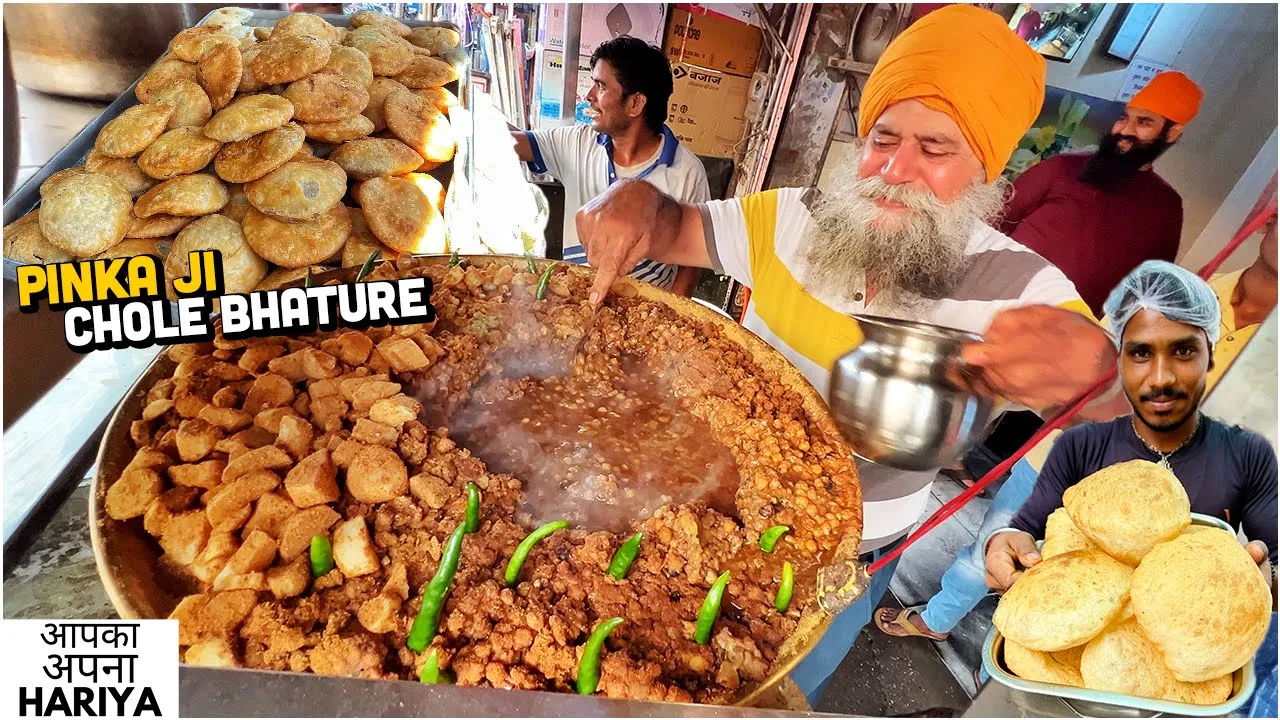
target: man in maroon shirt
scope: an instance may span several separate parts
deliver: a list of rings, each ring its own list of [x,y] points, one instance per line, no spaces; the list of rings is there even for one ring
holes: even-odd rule
[[[1028,169],[1014,182],[1000,230],[1044,257],[1064,272],[1097,316],[1109,292],[1140,263],[1148,259],[1176,260],[1183,220],[1181,195],[1153,171],[1151,164],[1181,136],[1185,126],[1197,113],[1202,93],[1192,80],[1178,72],[1159,73],[1131,101],[1094,154],[1066,154],[1054,156]]]

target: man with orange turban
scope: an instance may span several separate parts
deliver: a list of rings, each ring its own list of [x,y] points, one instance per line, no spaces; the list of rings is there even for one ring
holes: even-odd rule
[[[999,173],[1042,106],[1045,64],[996,14],[968,5],[950,5],[923,16],[889,45],[863,89],[859,118],[860,145],[851,163],[834,169],[833,191],[820,198],[806,189],[776,189],[724,201],[683,205],[644,182],[620,182],[577,212],[578,234],[598,275],[589,301],[602,304],[614,281],[642,259],[715,269],[753,289],[743,324],[786,356],[826,398],[832,364],[863,340],[858,314],[903,318],[980,333],[984,338],[961,349],[964,359],[980,371],[987,391],[1040,412],[1066,403],[1099,379],[1117,353],[1062,272],[988,225],[1004,200]],[[898,548],[926,509],[937,470],[906,471],[857,459],[863,507],[862,561],[871,563]],[[790,676],[814,704],[887,589],[897,560],[872,576],[869,590],[835,617],[824,637]],[[807,508],[823,507],[823,485],[796,468],[779,468],[781,481],[818,487]],[[1112,418],[1120,411],[1096,402],[1092,416]],[[745,520],[754,531],[770,523],[754,514]]]
[[[1001,231],[1050,260],[1070,278],[1086,302],[1098,314],[1109,292],[1142,261],[1153,259],[1176,261],[1184,216],[1180,195],[1152,169],[1152,163],[1180,138],[1187,124],[1197,115],[1203,92],[1183,73],[1171,71],[1157,74],[1131,101],[1094,153],[1061,154],[1042,161],[1018,177],[1004,215]]]

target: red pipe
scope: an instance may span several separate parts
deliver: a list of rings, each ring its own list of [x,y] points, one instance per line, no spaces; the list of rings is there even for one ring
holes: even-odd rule
[[[922,523],[920,527],[908,536],[906,541],[871,564],[868,569],[869,574],[875,573],[890,563],[915,542],[951,516],[983,490],[1005,474],[1024,456],[1054,430],[1058,428],[1081,410],[1116,378],[1117,369],[1112,368],[1071,405],[1050,419],[1019,449],[959,495],[946,503]],[[1199,271],[1198,275],[1206,281],[1237,248],[1278,213],[1274,199],[1233,237],[1222,250]]]

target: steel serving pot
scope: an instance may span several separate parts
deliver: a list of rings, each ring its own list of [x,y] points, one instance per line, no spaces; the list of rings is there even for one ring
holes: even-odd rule
[[[982,339],[976,334],[917,322],[864,315],[856,316],[865,337],[859,346],[837,360],[830,377],[829,398],[832,415],[858,456],[873,462],[906,471],[924,471],[952,465],[972,446],[986,428],[994,407],[994,400],[974,390],[967,381],[974,371],[959,357],[962,345]]]
[[[161,549],[142,527],[141,518],[123,522],[112,519],[105,510],[106,491],[119,477],[135,452],[130,437],[130,423],[140,416],[148,390],[160,379],[172,376],[176,364],[162,352],[123,398],[109,423],[99,447],[89,509],[91,540],[98,572],[110,600],[122,619],[166,618],[182,596],[195,591],[162,574]],[[775,374],[787,386],[801,396],[813,432],[823,434],[825,441],[850,453],[818,392],[778,351],[719,311],[639,281],[623,278],[617,281],[642,297],[665,305],[686,318],[715,325],[729,338],[741,345],[765,372]],[[820,582],[815,600],[803,611],[795,631],[782,644],[767,677],[760,684],[744,686],[734,701],[735,705],[803,711],[811,710],[802,692],[787,675],[814,648],[830,625],[832,614],[823,609],[828,591]],[[856,569],[861,533],[861,515],[832,554],[831,564]],[[471,264],[480,266],[502,262],[523,269],[528,261],[524,256],[484,255],[462,255]],[[408,257],[394,262],[401,271],[450,263],[450,255]],[[314,283],[353,282],[359,267],[348,267],[314,275]],[[569,272],[595,274],[593,269],[569,264]],[[534,260],[540,270],[554,261]],[[301,286],[301,280],[285,286]]]

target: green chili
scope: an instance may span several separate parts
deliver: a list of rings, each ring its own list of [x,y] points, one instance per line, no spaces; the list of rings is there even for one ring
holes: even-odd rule
[[[613,557],[608,569],[608,573],[619,580],[625,579],[631,566],[638,554],[640,544],[643,538],[643,532],[637,532],[620,546]]]
[[[308,266],[306,275],[304,283],[304,288],[312,288],[314,285],[314,280],[311,268],[312,267]]]
[[[380,258],[380,250],[375,249],[367,258],[356,275],[355,282],[359,282],[369,275],[373,268]]]
[[[438,650],[434,648],[428,656],[427,660],[419,674],[419,679],[422,683],[429,684],[452,684],[453,679],[452,674],[439,668]]]
[[[317,535],[312,537],[310,548],[310,560],[313,577],[321,577],[334,568],[334,562],[331,543],[327,537],[322,535]]]
[[[730,571],[725,571],[719,576],[710,589],[701,607],[697,618],[695,640],[700,645],[706,645],[710,640],[713,627],[720,614],[721,605],[725,589],[730,579]]]
[[[505,581],[508,586],[514,587],[517,583],[522,565],[535,544],[555,532],[569,527],[570,522],[563,520],[546,523],[535,530],[520,543],[507,565],[505,573]]]
[[[606,640],[614,629],[623,623],[624,619],[620,617],[615,617],[598,622],[585,645],[577,675],[577,693],[583,695],[591,695],[595,693],[600,677],[600,657]]]
[[[759,546],[764,552],[771,553],[774,551],[776,544],[783,534],[787,533],[790,528],[784,525],[775,525],[765,530],[762,534],[759,541]]]
[[[451,252],[450,259],[448,265],[451,268],[456,267],[462,262],[456,249]]]
[[[781,579],[775,599],[775,607],[780,612],[786,612],[790,604],[792,598],[794,583],[794,572],[792,564],[786,560],[783,565]]]
[[[479,488],[472,482],[468,482],[466,485],[467,503],[466,501],[465,520],[464,527],[467,534],[478,532],[479,526],[479,509],[481,497]]]
[[[436,634],[440,615],[453,578],[457,569],[465,529],[465,525],[460,524],[451,535],[443,551],[437,572],[424,590],[421,607],[411,627],[406,644],[408,648],[416,652],[422,652],[429,644]]]
[[[531,253],[526,253],[525,257],[527,265],[527,269],[529,273],[536,274],[537,272],[537,266],[534,258]]]
[[[545,298],[548,284],[556,265],[552,263],[543,271],[537,284],[536,295],[536,300],[541,300]]]

